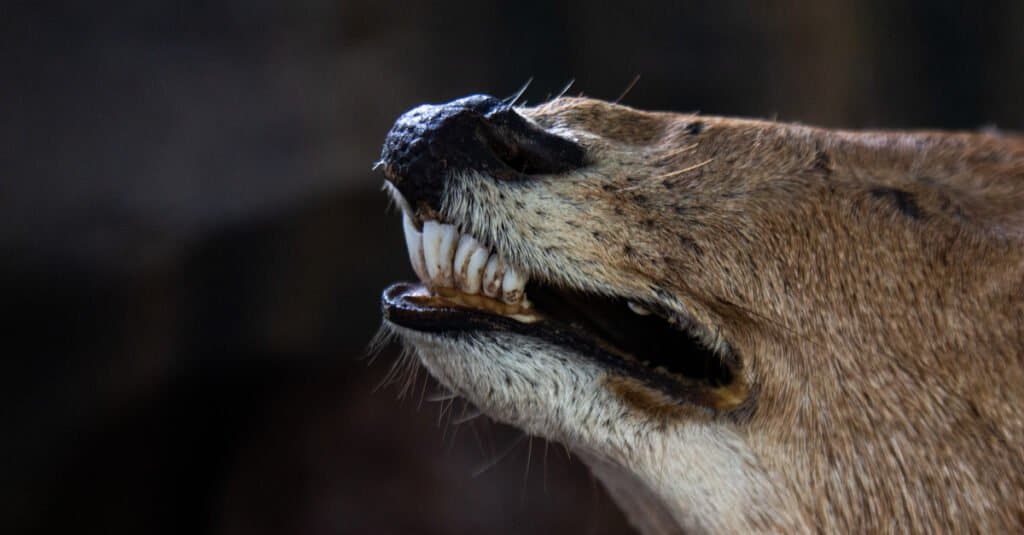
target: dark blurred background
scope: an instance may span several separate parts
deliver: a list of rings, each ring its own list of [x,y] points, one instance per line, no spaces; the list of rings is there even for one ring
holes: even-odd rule
[[[636,2],[614,7],[587,1],[414,3],[397,0],[302,1],[226,0],[207,2],[152,0],[145,2],[5,2],[0,10],[0,290],[6,312],[0,378],[4,399],[0,412],[0,533],[163,533],[623,533],[626,523],[585,469],[562,450],[483,419],[445,427],[439,403],[419,402],[419,391],[399,402],[395,385],[375,390],[396,358],[396,347],[387,347],[373,365],[360,358],[379,323],[378,293],[390,281],[411,278],[396,213],[388,212],[373,163],[392,120],[411,106],[483,92],[505,97],[533,78],[523,98],[538,103],[575,80],[570,92],[614,100],[640,74],[624,102],[639,107],[770,118],[836,127],[1021,128],[1024,123],[1024,1],[961,4],[945,1]]]

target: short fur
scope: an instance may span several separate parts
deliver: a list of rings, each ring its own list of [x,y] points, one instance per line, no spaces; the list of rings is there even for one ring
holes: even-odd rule
[[[587,150],[586,166],[569,173],[510,183],[471,172],[449,177],[442,199],[442,216],[488,242],[537,280],[658,304],[699,327],[708,344],[728,344],[741,364],[743,402],[720,410],[675,404],[569,350],[509,333],[482,332],[460,337],[426,334],[395,327],[436,377],[495,418],[568,445],[585,457],[638,527],[653,534],[686,531],[735,532],[1011,532],[1024,526],[1024,138],[994,133],[848,132],[769,122],[646,112],[591,99],[563,98],[519,112],[550,131],[580,143]]]

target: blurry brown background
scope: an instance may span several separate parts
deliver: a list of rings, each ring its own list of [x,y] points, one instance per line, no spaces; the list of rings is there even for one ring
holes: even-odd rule
[[[642,77],[623,102],[640,107],[773,118],[839,127],[1021,128],[1024,123],[1024,3],[1006,1],[968,8],[946,1],[637,2],[613,8],[587,1],[414,3],[397,0],[306,1],[125,2],[6,2],[0,11],[0,288],[6,315],[0,375],[4,403],[0,409],[0,533],[163,533],[623,533],[625,522],[582,466],[554,443],[545,456],[544,443],[480,418],[459,426],[438,426],[439,404],[397,399],[395,386],[373,391],[396,356],[389,347],[372,366],[360,359],[379,322],[378,292],[391,281],[411,277],[396,214],[387,212],[379,174],[370,171],[391,121],[411,106],[483,92],[506,97],[532,77],[525,99],[540,102],[575,78],[572,92],[614,100],[637,73]],[[511,445],[510,455],[474,477]]]

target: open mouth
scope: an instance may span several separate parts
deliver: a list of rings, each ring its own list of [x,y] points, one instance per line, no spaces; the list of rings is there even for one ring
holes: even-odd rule
[[[433,220],[424,221],[419,230],[397,191],[393,191],[403,208],[404,229],[411,263],[421,282],[393,284],[383,292],[382,305],[385,318],[393,324],[417,331],[449,336],[476,331],[501,331],[537,338],[586,356],[612,372],[628,376],[675,399],[721,408],[722,392],[736,382],[735,363],[722,350],[709,348],[673,313],[656,304],[631,302],[623,298],[603,296],[528,280],[524,274],[472,236],[461,234],[456,226]]]

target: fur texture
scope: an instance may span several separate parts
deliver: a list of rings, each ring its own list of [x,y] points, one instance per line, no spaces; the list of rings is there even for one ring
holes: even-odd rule
[[[517,109],[528,119],[585,147],[587,164],[577,171],[512,183],[472,172],[450,176],[443,192],[442,216],[492,245],[536,280],[658,304],[698,331],[709,345],[730,348],[742,369],[743,401],[721,410],[675,405],[563,348],[503,332],[441,337],[394,327],[436,377],[495,418],[568,445],[589,460],[637,526],[650,532],[914,532],[1021,531],[1024,519],[1024,139],[1007,135],[962,133],[844,132],[768,122],[645,112],[590,99],[561,98],[538,107]]]

